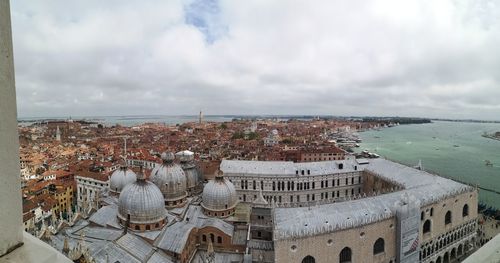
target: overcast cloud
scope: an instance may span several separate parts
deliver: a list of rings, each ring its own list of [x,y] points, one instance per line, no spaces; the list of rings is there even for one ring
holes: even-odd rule
[[[465,118],[500,119],[500,1],[421,1],[417,0],[369,1],[362,0],[330,1],[273,1],[263,0],[241,1],[229,0],[215,1],[17,1],[11,1],[19,116],[133,115],[152,114],[164,115],[195,114],[201,109],[206,114],[297,114],[415,116]]]

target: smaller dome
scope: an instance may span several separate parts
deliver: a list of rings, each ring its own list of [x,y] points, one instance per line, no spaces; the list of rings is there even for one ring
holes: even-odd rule
[[[224,179],[221,175],[217,175],[215,179],[209,181],[205,186],[203,190],[202,199],[202,207],[207,210],[214,212],[232,210],[237,204],[238,200],[236,191],[233,183],[228,180]]]
[[[181,166],[173,162],[175,156],[171,153],[163,153],[162,156],[163,162],[161,165],[157,165],[151,172],[150,180],[159,187],[165,199],[167,206],[176,206],[184,203],[187,195],[187,182],[186,175]]]
[[[110,178],[110,191],[116,193],[120,193],[125,186],[131,183],[133,183],[137,180],[137,176],[130,168],[129,170],[127,166],[121,166],[121,167],[113,172]]]
[[[127,185],[122,191],[119,197],[118,203],[119,207],[118,212],[118,217],[125,222],[129,219],[131,224],[152,224],[160,222],[163,222],[166,216],[166,210],[164,207],[164,201],[163,196],[159,188],[154,184],[143,179],[140,179],[134,183]]]
[[[163,152],[161,155],[161,159],[165,162],[171,163],[172,162],[175,160],[175,155],[171,152]]]
[[[181,163],[193,161],[194,159],[194,153],[190,151],[186,150],[178,152],[174,155],[178,158]]]

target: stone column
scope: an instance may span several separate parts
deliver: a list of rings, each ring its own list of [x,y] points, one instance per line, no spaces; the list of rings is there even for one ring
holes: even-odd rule
[[[8,0],[0,0],[0,222],[0,256],[4,255],[22,244],[23,233],[22,222],[22,205],[20,181],[19,144],[17,126],[17,116],[15,86],[13,57],[12,38],[10,16],[10,6]]]

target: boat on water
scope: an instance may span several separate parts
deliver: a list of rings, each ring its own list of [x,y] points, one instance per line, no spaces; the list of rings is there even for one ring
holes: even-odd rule
[[[485,160],[485,165],[488,166],[493,166],[493,163],[489,160]]]
[[[458,145],[453,145],[453,147],[461,147]]]

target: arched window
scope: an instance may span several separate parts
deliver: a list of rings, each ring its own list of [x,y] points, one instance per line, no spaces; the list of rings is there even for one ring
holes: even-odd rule
[[[346,247],[342,249],[339,256],[339,262],[342,263],[347,263],[352,261],[352,252],[350,248],[348,247]]]
[[[151,230],[151,229],[150,225],[146,225],[146,230]]]
[[[452,220],[452,216],[451,211],[447,211],[446,215],[445,216],[445,225],[450,224]]]
[[[217,243],[222,243],[222,238],[223,237],[219,236],[217,238]]]
[[[210,238],[212,243],[216,242],[214,240],[214,234],[210,234]]]
[[[423,232],[424,234],[430,232],[431,230],[431,222],[429,219],[425,221],[423,227]]]
[[[207,239],[206,235],[202,235],[202,241],[205,242],[207,241]]]
[[[135,225],[135,230],[140,230],[140,226],[139,225]]]
[[[305,257],[302,261],[302,263],[315,263],[315,258],[309,255]]]
[[[383,238],[378,238],[374,244],[373,249],[373,254],[375,255],[381,253],[383,253],[385,249],[385,243]]]
[[[453,248],[451,251],[450,255],[450,259],[453,260],[457,259],[456,258],[456,248]]]
[[[469,208],[467,204],[466,203],[463,207],[463,209],[462,213],[463,217],[468,216],[469,214]]]

